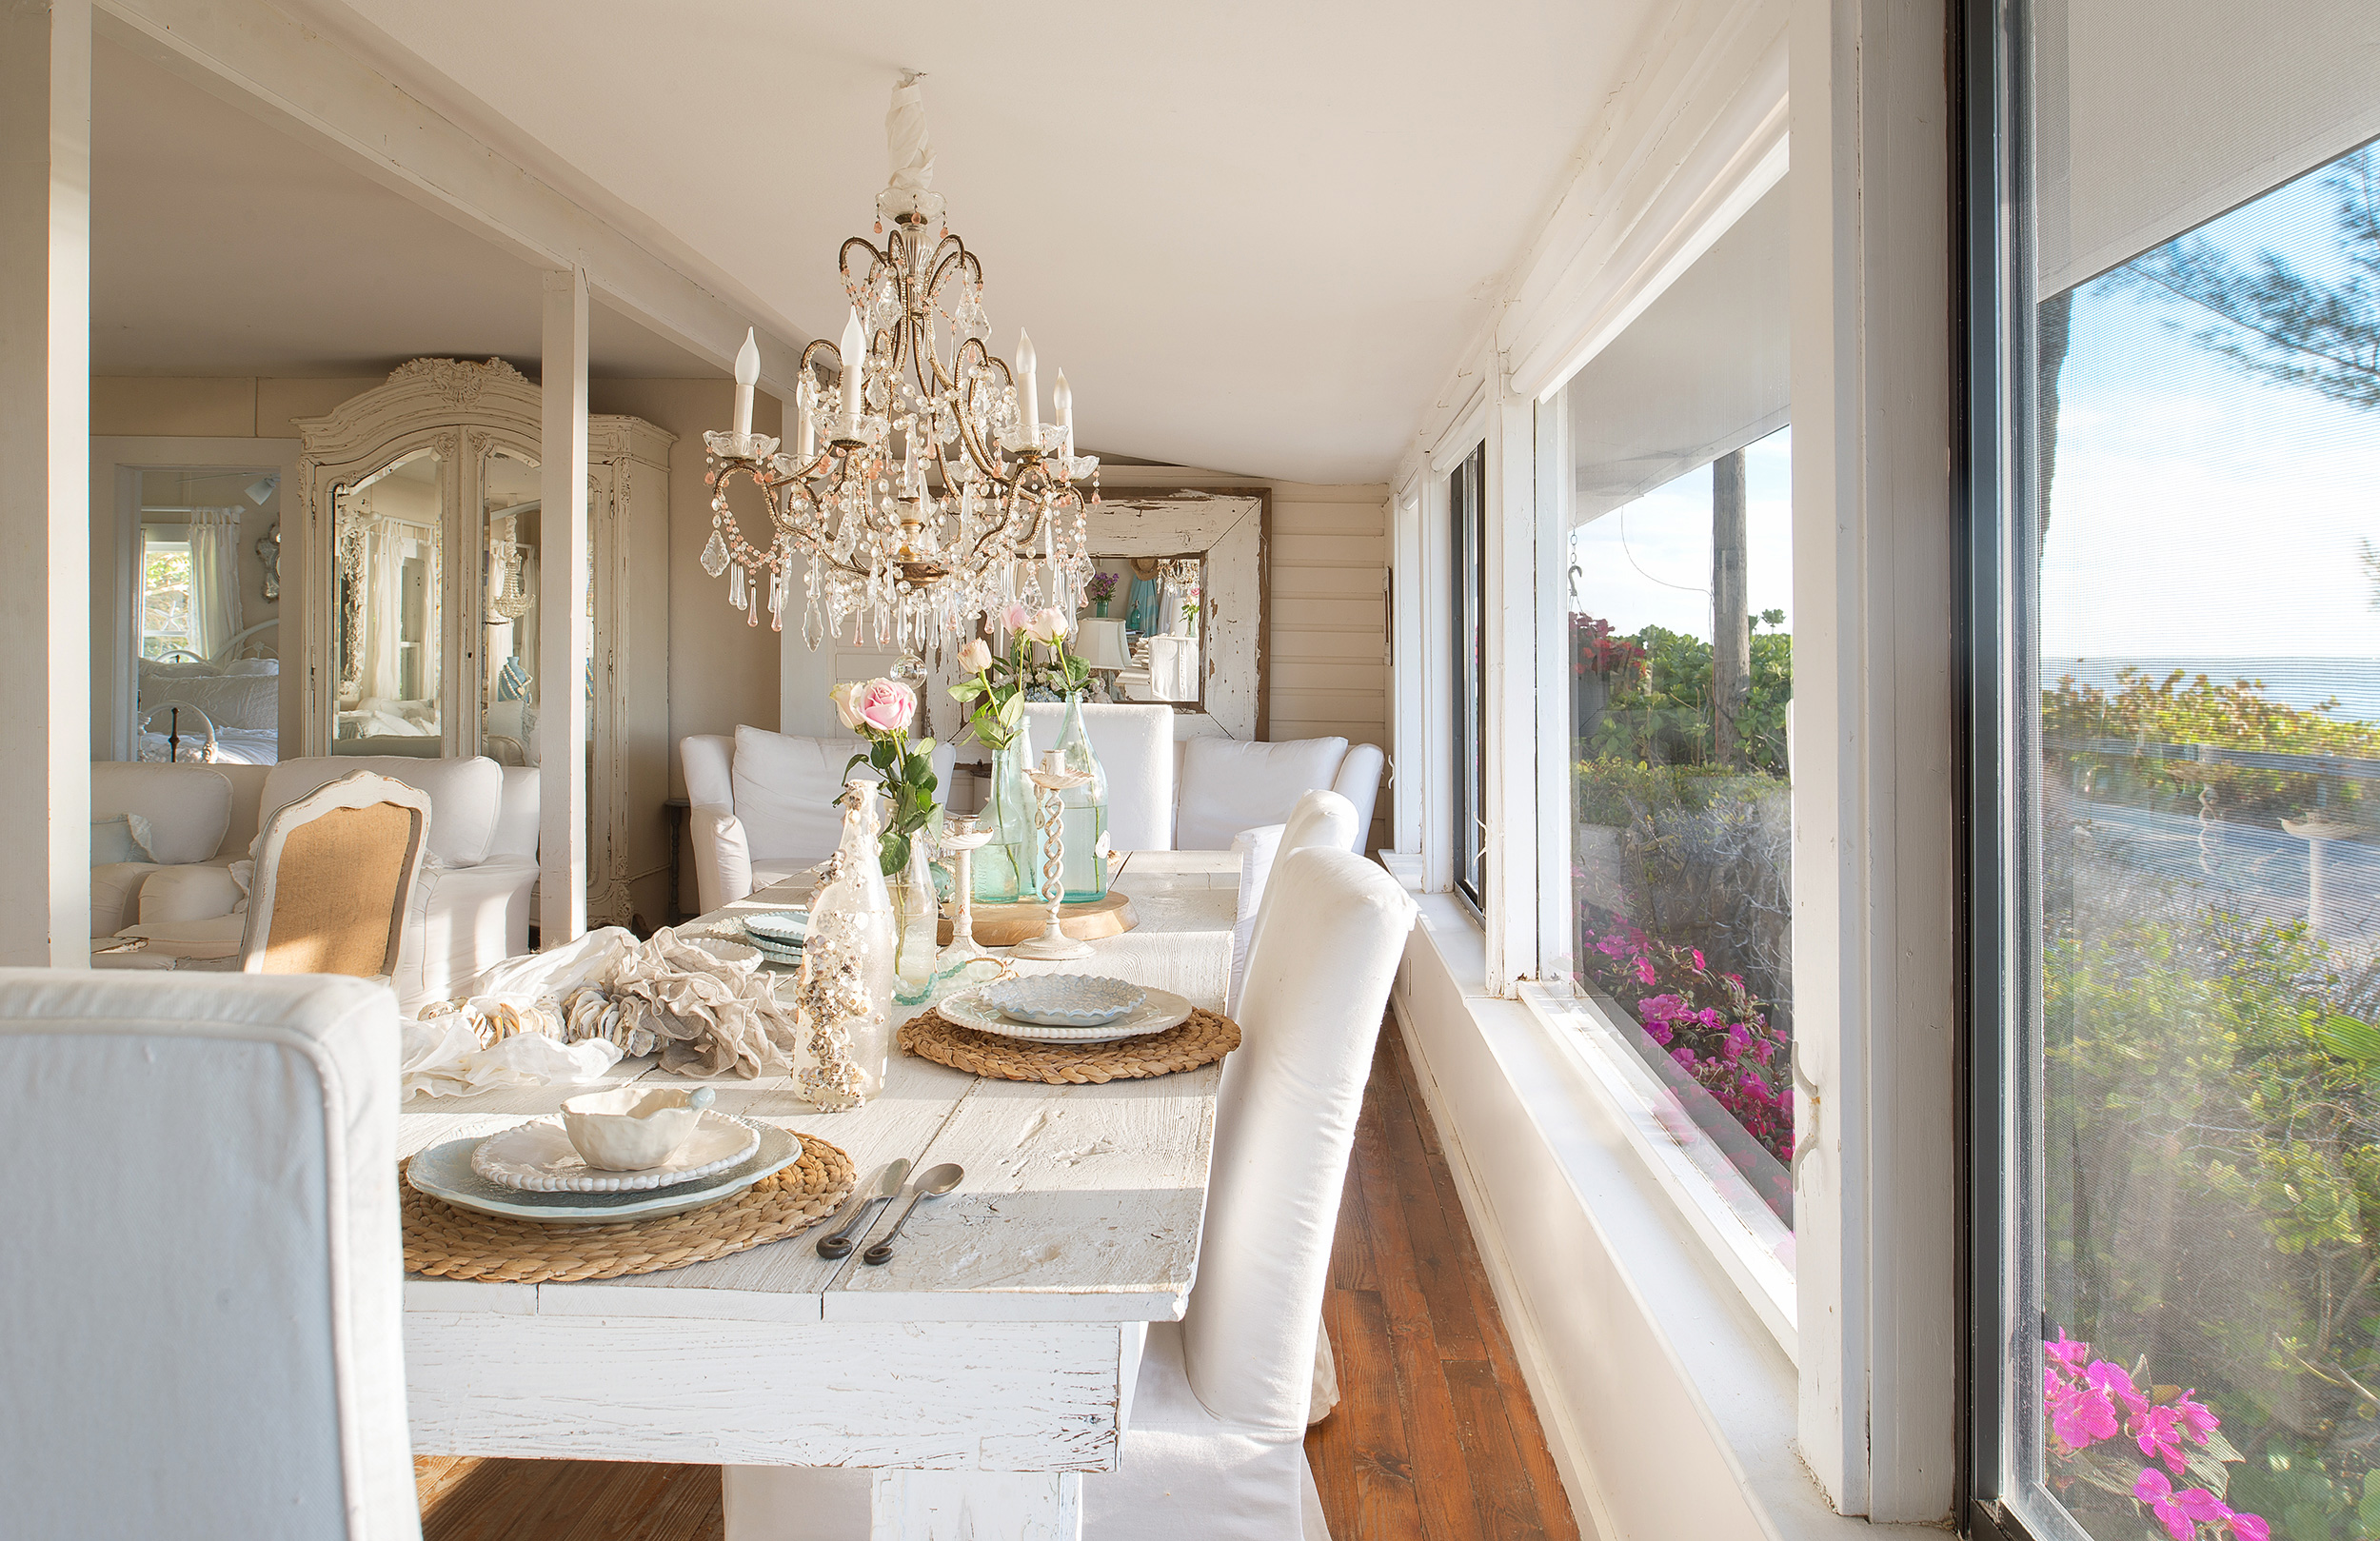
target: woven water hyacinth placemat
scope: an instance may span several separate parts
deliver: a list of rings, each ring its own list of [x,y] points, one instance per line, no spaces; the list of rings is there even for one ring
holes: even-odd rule
[[[835,1212],[855,1184],[852,1162],[842,1149],[802,1134],[803,1155],[796,1161],[730,1198],[679,1215],[609,1223],[547,1223],[465,1211],[413,1189],[399,1173],[406,1271],[444,1278],[501,1282],[574,1282],[660,1272],[721,1257],[796,1235]]]
[[[900,1028],[898,1041],[906,1052],[961,1071],[997,1078],[1059,1085],[1158,1077],[1212,1064],[1239,1046],[1241,1033],[1236,1023],[1218,1014],[1198,1008],[1180,1026],[1160,1033],[1108,1043],[1073,1045],[1049,1041],[1015,1039],[959,1026],[929,1009]]]

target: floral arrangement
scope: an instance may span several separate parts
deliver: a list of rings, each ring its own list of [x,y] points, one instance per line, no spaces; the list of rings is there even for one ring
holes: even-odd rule
[[[953,699],[974,706],[965,731],[995,752],[1007,747],[1017,736],[1027,693],[1039,687],[1064,696],[1084,688],[1091,670],[1064,645],[1071,627],[1069,619],[1056,607],[1035,610],[1014,603],[999,617],[1010,639],[1006,651],[996,654],[985,641],[977,637],[959,649],[958,664],[971,676],[950,688]],[[1038,662],[1033,653],[1036,643],[1049,648],[1053,658]]]
[[[1574,611],[1570,616],[1573,666],[1574,674],[1595,673],[1607,676],[1625,670],[1625,678],[1633,680],[1645,662],[1645,649],[1630,638],[1616,636],[1611,622]]]
[[[1112,599],[1118,586],[1118,574],[1108,571],[1097,571],[1091,576],[1085,585],[1085,594],[1088,601],[1095,603],[1104,603]]]
[[[939,783],[930,764],[934,741],[926,738],[911,745],[906,735],[919,704],[916,693],[907,683],[888,678],[839,684],[829,692],[843,724],[869,741],[868,749],[850,758],[844,774],[864,761],[880,774],[892,800],[892,811],[879,838],[881,870],[887,876],[898,875],[908,865],[912,837],[919,829],[931,829],[941,811],[935,796]]]
[[[1701,950],[1659,941],[1622,919],[1603,933],[1581,926],[1580,972],[1617,1000],[1634,1000],[1641,1029],[1780,1162],[1791,1162],[1794,1146],[1794,1109],[1788,1076],[1787,1045],[1737,974],[1715,974]]]
[[[2152,1517],[2172,1541],[2271,1541],[2271,1524],[2256,1514],[2232,1510],[2226,1502],[2229,1464],[2245,1458],[2219,1432],[2220,1419],[2191,1390],[2138,1384],[2148,1377],[2144,1360],[2130,1369],[2092,1355],[2092,1345],[2070,1339],[2061,1332],[2056,1341],[2044,1344],[2044,1415],[2049,1427],[2049,1477],[2061,1491],[2081,1482]],[[2152,1541],[2155,1532],[2143,1527],[2144,1541]],[[2192,1485],[2176,1488],[2175,1480],[2193,1478]]]

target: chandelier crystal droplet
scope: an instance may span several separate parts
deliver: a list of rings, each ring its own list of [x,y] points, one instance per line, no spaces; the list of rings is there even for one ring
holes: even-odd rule
[[[843,244],[839,262],[851,308],[840,345],[817,339],[802,351],[791,412],[795,447],[750,431],[752,395],[761,364],[750,333],[737,360],[734,429],[704,434],[714,525],[701,561],[712,578],[729,573],[728,603],[757,624],[764,603],[779,631],[791,606],[807,646],[846,636],[916,654],[975,635],[980,622],[1021,595],[1073,612],[1090,570],[1082,508],[1098,500],[1096,458],[1075,454],[1072,394],[1061,371],[1051,397],[1059,421],[1041,422],[1034,346],[1021,333],[1012,363],[991,353],[981,262],[944,224],[944,197],[929,190],[934,159],[915,75],[903,75],[886,118],[893,175],[876,202],[883,245],[855,235]],[[754,544],[729,504],[729,489],[741,478],[757,488],[771,528]],[[830,361],[837,372],[832,384],[817,368]]]

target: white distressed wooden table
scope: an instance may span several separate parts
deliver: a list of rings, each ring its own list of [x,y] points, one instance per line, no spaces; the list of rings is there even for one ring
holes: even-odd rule
[[[796,1096],[786,1077],[712,1080],[720,1109],[809,1134],[843,1148],[863,1179],[892,1157],[965,1166],[961,1191],[919,1208],[887,1265],[862,1265],[866,1237],[842,1261],[820,1259],[808,1235],[680,1270],[600,1282],[533,1285],[407,1279],[406,1330],[409,1411],[417,1453],[873,1468],[876,1537],[1072,1538],[1080,1534],[1081,1473],[1114,1469],[1147,1322],[1180,1318],[1192,1281],[1206,1188],[1220,1066],[1152,1079],[1059,1088],[981,1078],[894,1052],[883,1096],[857,1111],[821,1114]],[[1140,924],[1079,963],[1035,966],[1107,973],[1171,989],[1220,1011],[1228,969],[1238,866],[1230,852],[1137,853],[1126,856],[1114,884],[1131,897]],[[401,1120],[401,1155],[554,1112],[572,1087],[499,1091],[407,1103]],[[608,1081],[679,1082],[646,1059],[624,1061]],[[728,908],[753,910],[801,899],[787,884]],[[744,1541],[731,1505],[728,1541]],[[889,1228],[889,1205],[868,1235]]]

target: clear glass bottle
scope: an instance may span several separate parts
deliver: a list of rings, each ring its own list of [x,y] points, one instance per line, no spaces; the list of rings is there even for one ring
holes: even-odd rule
[[[990,785],[978,826],[992,831],[994,839],[976,853],[972,863],[974,899],[977,903],[999,904],[1032,901],[1039,882],[1040,854],[1034,790],[1024,775],[1034,762],[1029,721],[1021,719],[1009,745],[993,750]]]
[[[927,831],[921,829],[910,835],[906,866],[888,879],[894,911],[896,941],[895,974],[897,999],[903,1004],[921,1003],[930,994],[939,944],[940,907]]]
[[[892,899],[881,867],[880,840],[883,819],[880,784],[859,778],[848,783],[850,799],[831,876],[813,899],[803,958],[796,986],[796,1006],[803,1062],[796,1074],[801,1090],[813,1103],[831,1110],[859,1105],[883,1092],[891,1041],[897,945]]]
[[[1072,903],[1093,902],[1104,898],[1107,891],[1107,784],[1088,736],[1079,695],[1069,695],[1057,749],[1061,768],[1089,775],[1089,781],[1061,793],[1061,807],[1063,902]]]

